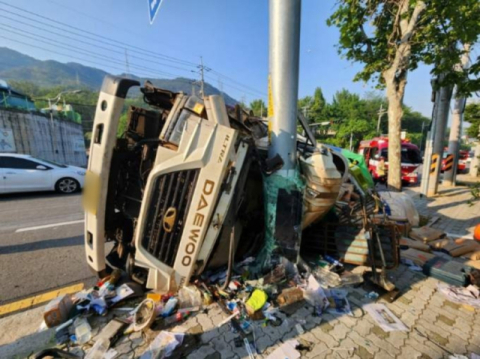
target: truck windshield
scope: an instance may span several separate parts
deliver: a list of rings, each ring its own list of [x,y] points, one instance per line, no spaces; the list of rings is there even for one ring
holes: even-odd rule
[[[422,163],[422,160],[419,151],[416,149],[410,148],[406,148],[402,147],[401,154],[401,162],[403,163],[416,164]]]
[[[422,159],[418,150],[413,148],[402,147],[401,150],[401,161],[402,163],[413,164],[418,164],[422,163]],[[388,150],[387,148],[383,148],[380,153],[380,157],[384,157],[385,161],[388,161]]]

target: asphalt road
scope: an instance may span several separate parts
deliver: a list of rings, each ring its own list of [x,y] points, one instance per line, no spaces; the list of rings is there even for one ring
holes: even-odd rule
[[[83,244],[83,222],[84,216],[81,206],[81,194],[63,196],[53,193],[26,194],[4,195],[0,196],[0,304],[24,298],[75,283],[86,282],[89,286],[95,280],[86,263]]]

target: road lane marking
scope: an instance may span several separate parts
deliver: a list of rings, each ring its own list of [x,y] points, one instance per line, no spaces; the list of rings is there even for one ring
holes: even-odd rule
[[[69,225],[73,224],[82,223],[84,222],[83,218],[82,220],[70,221],[44,225],[31,227],[23,228],[15,230],[15,233],[30,231],[41,229],[56,227],[61,226]]]
[[[49,292],[41,294],[15,302],[0,306],[0,316],[10,313],[18,311],[24,309],[30,308],[38,304],[48,302],[55,298],[64,294],[70,294],[75,293],[81,291],[84,287],[84,283],[81,283],[66,287]]]

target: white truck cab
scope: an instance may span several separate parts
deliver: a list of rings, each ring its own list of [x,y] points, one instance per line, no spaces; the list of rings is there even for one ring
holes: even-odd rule
[[[203,100],[193,96],[161,90],[148,84],[142,90],[145,101],[156,110],[131,107],[128,111],[128,121],[125,133],[117,139],[119,122],[129,88],[140,83],[127,79],[107,76],[104,81],[98,102],[91,145],[84,200],[86,211],[86,255],[89,266],[101,276],[116,267],[126,270],[132,277],[150,288],[166,292],[176,290],[189,281],[192,275],[201,273],[208,265],[221,265],[227,263],[230,233],[236,226],[234,246],[237,250],[242,232],[242,218],[238,214],[240,206],[248,204],[253,214],[263,205],[261,197],[244,202],[243,187],[261,187],[261,173],[247,176],[245,172],[256,167],[246,135],[239,138],[239,130],[232,128],[223,99],[219,96],[209,96]],[[258,216],[256,226],[261,229],[264,220]],[[246,250],[252,249],[248,239],[242,243]],[[112,242],[108,255],[106,242]]]

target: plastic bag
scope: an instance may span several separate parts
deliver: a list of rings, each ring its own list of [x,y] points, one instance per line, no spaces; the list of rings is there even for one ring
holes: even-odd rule
[[[161,359],[169,357],[177,347],[183,343],[184,333],[175,333],[163,331],[158,334],[158,335],[153,341],[150,345],[148,350],[139,358],[144,359]]]
[[[391,212],[390,218],[397,220],[407,219],[410,224],[414,227],[418,227],[420,218],[419,214],[415,207],[414,203],[410,196],[405,193],[397,192],[381,192],[381,198],[387,203],[390,208]]]
[[[202,306],[203,300],[202,294],[198,288],[194,286],[187,286],[181,288],[178,292],[179,308],[189,308],[193,307]]]

